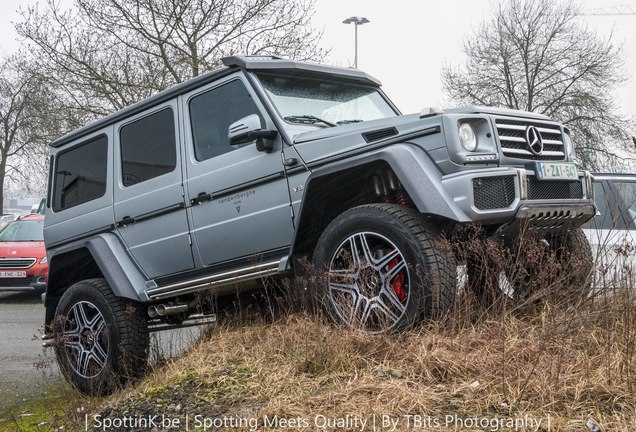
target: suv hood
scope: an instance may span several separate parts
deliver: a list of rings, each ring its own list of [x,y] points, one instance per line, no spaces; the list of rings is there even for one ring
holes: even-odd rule
[[[361,149],[385,141],[394,139],[398,142],[401,137],[405,137],[413,133],[422,131],[431,128],[437,128],[437,131],[441,131],[442,116],[439,115],[421,118],[419,114],[411,114],[387,118],[324,128],[298,134],[294,138],[294,148],[306,163],[310,163],[328,159],[357,149]],[[440,146],[445,146],[445,140],[438,140]]]
[[[354,123],[332,127],[328,127],[301,133],[295,136],[293,140],[294,144],[298,144],[332,137],[367,132],[371,132],[382,129],[402,125],[419,120],[419,114],[410,114],[357,123]]]
[[[385,128],[392,127],[397,127],[402,132],[400,126],[413,122],[417,122],[421,127],[420,114],[410,114],[363,122],[324,128],[301,133],[295,136],[293,140],[294,144],[298,144],[347,134],[370,132],[379,131]],[[448,113],[459,114],[488,114],[500,116],[531,118],[541,120],[550,120],[550,118],[542,114],[505,108],[501,108],[478,106],[465,106],[465,107],[446,109],[440,114]],[[439,118],[441,115],[433,116],[426,118]]]
[[[458,108],[445,109],[444,112],[448,113],[471,114],[491,114],[499,116],[505,116],[529,118],[544,120],[550,120],[550,118],[542,114],[526,111],[504,108],[500,108],[480,106],[467,106]]]

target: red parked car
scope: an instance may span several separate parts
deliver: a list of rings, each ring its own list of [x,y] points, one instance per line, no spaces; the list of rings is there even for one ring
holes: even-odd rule
[[[48,266],[43,237],[44,216],[39,214],[31,214],[19,218],[8,225],[0,232],[0,291],[37,291],[42,290],[46,287],[48,272]]]

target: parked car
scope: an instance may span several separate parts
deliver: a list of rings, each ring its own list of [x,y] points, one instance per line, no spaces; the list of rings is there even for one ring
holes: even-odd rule
[[[48,270],[48,266],[43,236],[44,216],[37,214],[23,216],[9,223],[0,233],[0,291],[42,291],[46,288]]]
[[[597,265],[594,287],[596,292],[603,292],[610,288],[617,288],[626,283],[631,283],[624,278],[632,278],[632,285],[636,280],[636,206],[636,174],[629,174],[595,173],[594,178],[595,199],[597,210],[595,217],[583,225],[583,230],[591,246]]]
[[[210,313],[212,305],[206,300],[261,286],[265,277],[292,277],[303,272],[300,263],[308,260],[326,273],[325,281],[312,292],[337,323],[372,332],[405,330],[423,318],[438,318],[453,305],[456,289],[454,253],[439,246],[443,231],[452,233],[477,221],[488,235],[513,240],[521,230],[531,229],[547,238],[548,248],[560,244],[591,268],[591,251],[579,227],[595,214],[590,173],[577,169],[570,131],[561,124],[537,113],[482,107],[468,107],[444,110],[426,109],[418,114],[402,115],[380,88],[380,82],[360,70],[311,64],[272,57],[226,57],[223,67],[181,84],[51,142],[51,159],[45,233],[50,269],[45,301],[48,338],[58,337],[56,356],[66,378],[84,393],[105,394],[119,381],[142,372],[147,358],[149,326],[186,324],[193,313]],[[214,290],[215,296],[198,296],[203,290]]]
[[[32,214],[36,213],[39,214],[43,214],[45,213],[46,203],[46,198],[42,198],[39,203],[32,205],[30,212]]]

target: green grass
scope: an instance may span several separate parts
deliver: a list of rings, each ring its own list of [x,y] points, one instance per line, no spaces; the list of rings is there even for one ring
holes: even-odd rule
[[[52,431],[69,423],[70,418],[69,413],[73,406],[77,405],[75,412],[78,418],[84,415],[81,406],[85,401],[80,396],[65,385],[60,383],[50,389],[44,394],[31,400],[14,405],[0,411],[0,432],[21,432],[44,431]],[[72,419],[75,425],[78,419]]]

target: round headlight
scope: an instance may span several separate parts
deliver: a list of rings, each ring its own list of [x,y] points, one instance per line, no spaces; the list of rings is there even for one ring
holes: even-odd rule
[[[473,127],[468,123],[464,123],[460,125],[459,130],[460,143],[466,150],[472,152],[476,150],[477,146],[477,140]]]

